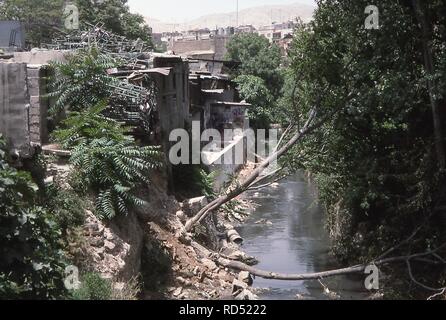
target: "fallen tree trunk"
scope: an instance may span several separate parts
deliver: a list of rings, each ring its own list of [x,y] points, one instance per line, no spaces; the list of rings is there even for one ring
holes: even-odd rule
[[[196,223],[198,223],[210,213],[244,192],[251,186],[268,166],[288,151],[306,135],[316,129],[324,123],[322,121],[315,125],[311,126],[316,116],[316,108],[311,111],[308,119],[304,127],[296,132],[293,136],[285,145],[259,164],[257,168],[238,186],[226,194],[219,197],[204,207],[193,217],[187,221],[184,228],[186,232],[190,231]]]
[[[226,194],[219,197],[200,210],[196,215],[187,221],[182,232],[190,232],[195,224],[198,223],[211,212],[219,208],[247,190],[254,184],[257,182],[257,179],[266,168],[272,163],[286,153],[299,142],[301,141],[303,137],[311,133],[326,123],[333,116],[340,111],[340,108],[336,108],[326,116],[322,117],[320,121],[312,125],[316,117],[317,112],[320,108],[321,101],[324,95],[330,88],[332,84],[328,84],[322,91],[321,95],[316,100],[314,106],[309,113],[308,118],[301,130],[300,125],[300,120],[298,118],[297,129],[293,134],[288,142],[277,150],[274,150],[273,154],[261,162],[255,170],[240,184],[232,190],[229,190]],[[346,65],[343,70],[346,70],[354,60],[356,53]],[[283,134],[287,135],[294,126],[292,123]],[[346,101],[350,101],[354,95],[353,93],[349,93],[346,97]],[[280,140],[280,144],[285,137],[284,136]]]
[[[210,251],[196,242],[192,241],[191,245],[195,249],[202,255],[211,259],[218,265],[227,268],[239,271],[246,271],[255,276],[266,279],[302,281],[303,280],[315,280],[335,276],[358,273],[363,273],[367,266],[373,265],[378,266],[393,263],[404,262],[406,263],[411,260],[428,256],[434,254],[445,246],[444,244],[436,249],[422,253],[415,254],[404,256],[393,257],[374,261],[369,263],[332,270],[314,273],[296,274],[285,274],[262,270],[247,265],[241,262],[226,259],[215,253]]]

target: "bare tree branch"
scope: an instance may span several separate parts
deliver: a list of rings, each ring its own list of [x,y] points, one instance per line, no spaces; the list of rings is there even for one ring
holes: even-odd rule
[[[442,291],[446,289],[446,287],[444,288],[434,288],[423,284],[417,280],[415,278],[412,272],[412,270],[410,260],[412,259],[408,258],[406,260],[406,266],[407,264],[408,271],[411,281],[415,283],[417,285],[429,291]]]
[[[306,123],[302,130],[296,132],[292,138],[281,148],[276,152],[271,155],[261,163],[259,165],[239,186],[231,190],[226,194],[219,197],[207,205],[202,209],[193,217],[186,222],[184,229],[184,231],[189,232],[196,223],[198,223],[212,211],[220,207],[224,204],[233,199],[245,191],[261,174],[267,167],[281,156],[287,152],[305,136],[320,127],[325,122],[320,122],[315,125],[311,125],[316,117],[316,108],[313,108],[310,113]]]
[[[442,295],[446,294],[446,288],[445,288],[440,292],[435,294],[427,298],[429,299],[426,300],[433,300],[433,299]]]
[[[215,263],[224,267],[240,271],[246,271],[254,275],[265,279],[286,280],[300,281],[303,280],[316,280],[334,276],[358,273],[364,272],[367,266],[371,265],[375,265],[377,266],[401,262],[406,262],[414,259],[426,257],[437,252],[446,246],[446,243],[433,250],[430,250],[426,252],[414,254],[406,256],[401,256],[388,258],[374,261],[370,263],[357,265],[338,269],[314,273],[294,274],[285,274],[262,270],[247,265],[241,262],[230,260],[223,258],[218,254],[210,251],[192,240],[191,246],[204,256],[213,259]],[[439,289],[431,288],[435,291],[443,290],[444,288]],[[410,274],[412,274],[410,268],[409,270]]]
[[[290,124],[286,129],[282,135],[281,136],[276,146],[273,151],[273,152],[277,152],[278,148],[279,148],[283,141],[286,137],[290,131],[290,130],[294,128],[294,124]]]
[[[251,187],[252,187],[257,184],[264,181],[282,171],[283,171],[284,168],[282,167],[273,171],[272,172],[260,177],[249,186],[247,190]]]
[[[290,176],[288,175],[285,175],[281,176],[268,183],[256,186],[249,187],[247,190],[248,191],[253,191],[262,189],[272,185],[273,184],[278,182]]]

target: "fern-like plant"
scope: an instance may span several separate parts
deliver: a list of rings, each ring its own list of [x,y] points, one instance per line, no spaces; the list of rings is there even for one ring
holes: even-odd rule
[[[55,141],[59,143],[66,149],[71,149],[83,142],[87,142],[88,143],[95,139],[105,138],[119,142],[132,141],[132,137],[124,135],[132,129],[129,127],[125,127],[115,120],[104,117],[102,113],[107,107],[107,103],[103,101],[89,109],[81,112],[72,112],[67,119],[63,121],[61,125],[62,127],[56,130],[52,135]]]
[[[113,91],[112,86],[121,81],[108,75],[105,70],[116,67],[122,62],[109,54],[101,53],[98,48],[93,46],[86,49],[82,49],[66,56],[66,62],[52,62],[49,67],[52,72],[48,86],[48,98],[54,98],[55,102],[50,111],[55,114],[67,108],[71,110],[77,111],[89,108],[110,97]]]
[[[133,192],[137,186],[149,183],[149,175],[150,171],[161,166],[161,153],[158,147],[139,147],[127,141],[116,141],[105,138],[92,140],[90,143],[83,142],[73,149],[71,161],[76,168],[82,182],[88,189],[92,190],[97,194],[96,203],[96,210],[99,216],[106,218],[113,218],[117,213],[122,214],[128,214],[129,207],[134,206],[142,206],[145,202],[134,195]]]
[[[204,195],[209,199],[214,199],[217,195],[217,194],[214,189],[214,183],[218,172],[216,171],[209,173],[207,173],[204,169],[200,169],[198,173],[199,176],[198,180],[198,184],[200,187]]]

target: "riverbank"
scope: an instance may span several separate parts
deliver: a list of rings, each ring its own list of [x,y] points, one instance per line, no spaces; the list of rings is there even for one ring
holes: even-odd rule
[[[328,232],[325,227],[326,215],[323,209],[319,205],[314,187],[303,172],[288,178],[273,186],[246,194],[253,200],[257,208],[239,230],[241,235],[245,240],[242,248],[247,254],[255,256],[259,261],[257,268],[286,274],[295,273],[311,273],[324,271],[340,267],[330,252],[331,243]],[[361,274],[353,276],[341,276],[323,280],[321,284],[318,280],[291,281],[255,279],[254,288],[261,291],[259,297],[263,299],[367,299],[369,294],[364,287],[364,278]]]
[[[218,300],[235,299],[253,299],[257,298],[249,288],[252,281],[251,276],[245,272],[236,272],[218,265],[212,260],[211,253],[204,248],[209,246],[223,256],[232,260],[253,264],[257,262],[253,258],[243,252],[237,242],[229,241],[226,236],[221,236],[238,227],[248,218],[255,208],[253,204],[245,195],[241,195],[228,206],[224,207],[213,214],[212,218],[204,221],[200,227],[195,228],[195,233],[190,235],[192,237],[182,235],[184,224],[187,218],[197,213],[207,202],[204,198],[191,199],[182,203],[177,203],[178,210],[164,219],[162,223],[152,222],[148,223],[148,231],[153,244],[160,245],[162,250],[167,256],[166,271],[169,270],[165,283],[154,291],[145,291],[143,299],[214,299]],[[238,176],[241,180],[256,168],[254,164],[248,164],[239,171]]]

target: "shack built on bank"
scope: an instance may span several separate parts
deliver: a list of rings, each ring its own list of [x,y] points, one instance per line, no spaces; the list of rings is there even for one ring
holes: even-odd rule
[[[175,129],[182,128],[190,131],[193,120],[202,123],[201,130],[212,128],[222,132],[226,129],[246,129],[250,127],[246,109],[251,105],[236,101],[238,96],[235,84],[225,75],[214,75],[208,72],[201,73],[190,70],[188,58],[166,54],[144,53],[139,55],[134,68],[119,68],[111,70],[103,70],[111,76],[121,79],[124,85],[123,89],[127,86],[144,88],[152,97],[143,105],[124,106],[117,120],[123,121],[133,125],[137,124],[142,110],[146,110],[150,119],[149,128],[141,139],[155,145],[161,145],[165,153],[168,175],[172,176],[172,166],[167,158],[174,141],[169,141],[169,135]],[[52,102],[47,96],[47,80],[50,71],[47,67],[50,61],[65,62],[65,57],[74,51],[54,50],[38,50],[31,52],[15,52],[9,55],[0,56],[0,133],[5,137],[13,155],[18,158],[30,158],[41,149],[51,150],[58,147],[50,144],[49,131],[54,125],[47,114]],[[209,169],[217,172],[216,187],[221,188],[225,182],[240,166],[217,165],[219,157],[230,151],[234,143],[240,143],[240,137],[235,137],[233,141],[223,141],[221,146],[214,151],[207,151],[206,157],[216,161],[210,161]],[[113,94],[120,94],[121,88]],[[138,135],[142,132],[137,130],[134,134]]]

